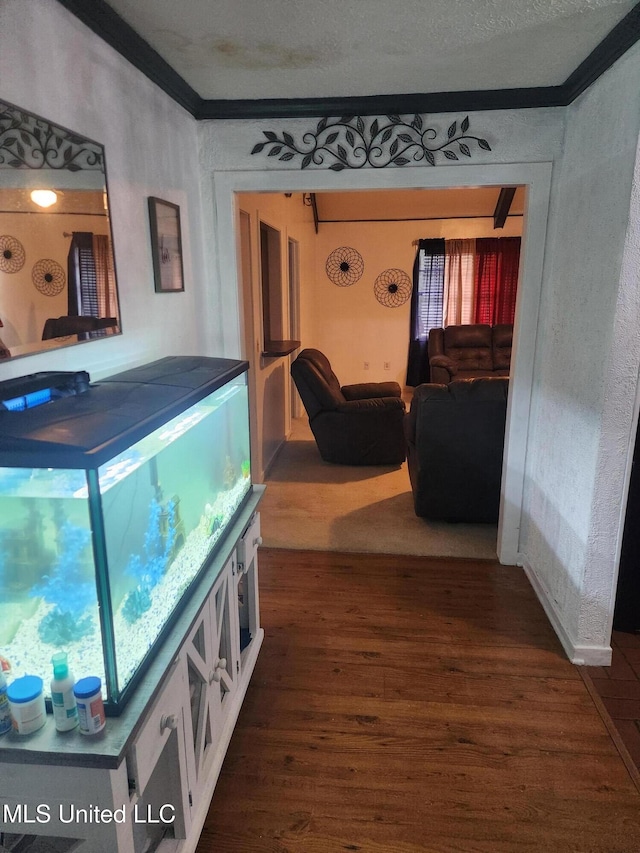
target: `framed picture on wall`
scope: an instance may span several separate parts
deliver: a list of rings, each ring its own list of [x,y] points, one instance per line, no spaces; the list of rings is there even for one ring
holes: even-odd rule
[[[155,292],[177,292],[184,291],[184,285],[180,215],[180,210],[178,205],[153,197],[148,197],[155,288]]]

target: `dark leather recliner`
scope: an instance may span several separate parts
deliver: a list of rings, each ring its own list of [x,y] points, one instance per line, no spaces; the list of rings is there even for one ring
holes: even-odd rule
[[[434,520],[477,523],[494,523],[498,521],[509,378],[487,378],[454,381],[447,385],[424,384],[416,388],[409,412],[405,419],[408,465],[416,515]]]
[[[406,453],[403,426],[405,406],[401,398],[401,388],[397,382],[365,383],[341,386],[326,356],[316,349],[307,348],[302,350],[291,365],[291,373],[308,415],[310,426],[322,459],[332,463],[351,465],[399,465],[404,461]]]
[[[513,330],[513,324],[498,324],[494,326],[483,324],[471,324],[467,325],[453,325],[442,328],[430,329],[428,341],[428,352],[430,372],[430,382],[435,383],[448,383],[454,380],[490,376],[509,376]]]

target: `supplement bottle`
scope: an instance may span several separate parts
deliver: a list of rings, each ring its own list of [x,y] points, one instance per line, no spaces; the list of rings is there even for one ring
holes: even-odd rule
[[[74,692],[78,710],[79,730],[82,735],[93,735],[103,730],[106,721],[101,690],[101,679],[95,676],[91,676],[79,680],[74,687]]]
[[[43,691],[43,681],[39,676],[31,675],[26,675],[14,680],[7,688],[7,694],[10,704],[12,719],[12,728],[19,734],[29,734],[41,728],[46,722],[46,709]]]
[[[68,668],[67,653],[61,652],[54,655],[51,660],[53,667],[53,678],[50,685],[54,720],[56,729],[61,732],[68,731],[78,726],[78,714],[74,690],[74,679]]]

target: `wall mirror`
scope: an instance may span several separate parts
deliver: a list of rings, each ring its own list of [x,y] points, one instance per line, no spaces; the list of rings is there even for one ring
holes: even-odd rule
[[[8,103],[0,101],[0,360],[36,353],[121,333],[121,327],[108,201],[104,152],[103,146]]]

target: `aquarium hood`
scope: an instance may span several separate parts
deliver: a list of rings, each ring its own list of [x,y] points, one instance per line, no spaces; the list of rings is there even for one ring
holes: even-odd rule
[[[67,376],[67,385],[75,384],[83,393],[55,396],[45,405],[25,407],[19,411],[0,411],[0,466],[23,467],[53,467],[75,469],[96,468],[169,419],[247,370],[248,362],[193,356],[171,356],[115,375],[95,383],[81,382],[76,378],[80,374],[37,374],[0,384],[0,399],[19,397],[27,379],[38,385],[36,393],[61,386],[61,377]]]

